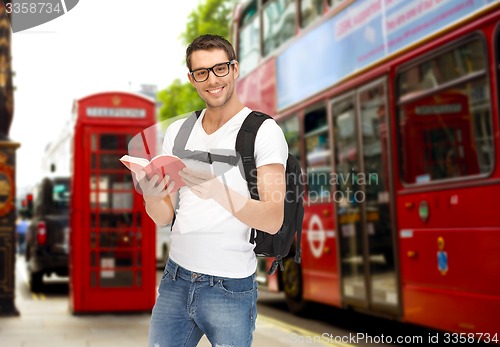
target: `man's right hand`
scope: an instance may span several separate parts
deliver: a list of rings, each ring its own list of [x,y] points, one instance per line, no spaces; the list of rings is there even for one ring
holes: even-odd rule
[[[143,197],[146,202],[155,202],[163,200],[166,196],[172,192],[175,186],[175,181],[171,181],[169,175],[166,175],[160,180],[158,175],[154,175],[151,179],[148,178],[145,171],[141,171],[136,174],[136,178],[142,191]]]

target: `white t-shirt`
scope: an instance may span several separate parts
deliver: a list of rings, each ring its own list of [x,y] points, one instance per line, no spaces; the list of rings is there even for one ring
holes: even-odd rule
[[[179,191],[180,199],[171,237],[171,249],[169,255],[174,262],[191,271],[217,276],[235,278],[241,278],[248,277],[256,271],[257,260],[253,251],[254,245],[249,243],[250,233],[250,227],[242,223],[212,199],[203,200],[199,198],[186,187],[182,187]],[[186,145],[186,149],[206,151],[212,153],[223,150],[234,153],[237,134],[245,118],[250,114],[251,110],[245,107],[216,131],[209,135],[203,130],[202,121],[205,113],[205,109],[195,124]],[[288,147],[282,131],[275,121],[271,119],[265,121],[260,127],[255,140],[255,158],[257,167],[269,164],[279,163],[285,166],[288,154]],[[227,185],[234,190],[249,197],[247,183],[242,176],[238,167],[230,167],[216,162],[212,165],[185,160],[187,165],[209,168],[216,173],[225,172],[217,178],[224,179]],[[163,151],[168,154],[172,154],[173,142],[185,118],[171,124],[167,129],[163,145]]]

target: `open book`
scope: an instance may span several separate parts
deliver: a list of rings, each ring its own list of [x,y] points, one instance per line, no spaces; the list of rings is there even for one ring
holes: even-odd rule
[[[185,184],[178,173],[181,170],[186,166],[180,158],[172,155],[161,154],[154,157],[149,161],[145,158],[135,157],[127,155],[122,156],[120,160],[126,167],[135,173],[137,173],[144,170],[149,178],[153,177],[156,173],[161,180],[165,175],[169,175],[171,180],[175,181],[175,185],[173,193]]]

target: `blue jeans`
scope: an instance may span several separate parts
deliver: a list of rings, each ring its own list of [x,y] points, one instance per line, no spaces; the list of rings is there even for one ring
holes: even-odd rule
[[[246,278],[236,279],[206,275],[189,271],[169,259],[166,265],[158,291],[159,295],[153,308],[149,332],[148,347],[196,346],[200,339],[205,334],[213,346],[229,347],[227,346],[242,347],[251,346],[257,313],[256,305],[257,299],[257,284],[255,280],[255,274]]]

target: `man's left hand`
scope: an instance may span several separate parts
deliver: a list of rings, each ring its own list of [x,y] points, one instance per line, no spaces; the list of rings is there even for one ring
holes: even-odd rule
[[[186,167],[182,170],[179,173],[183,180],[193,193],[200,198],[205,200],[214,198],[216,194],[224,194],[223,183],[218,180],[211,172],[191,169]]]

